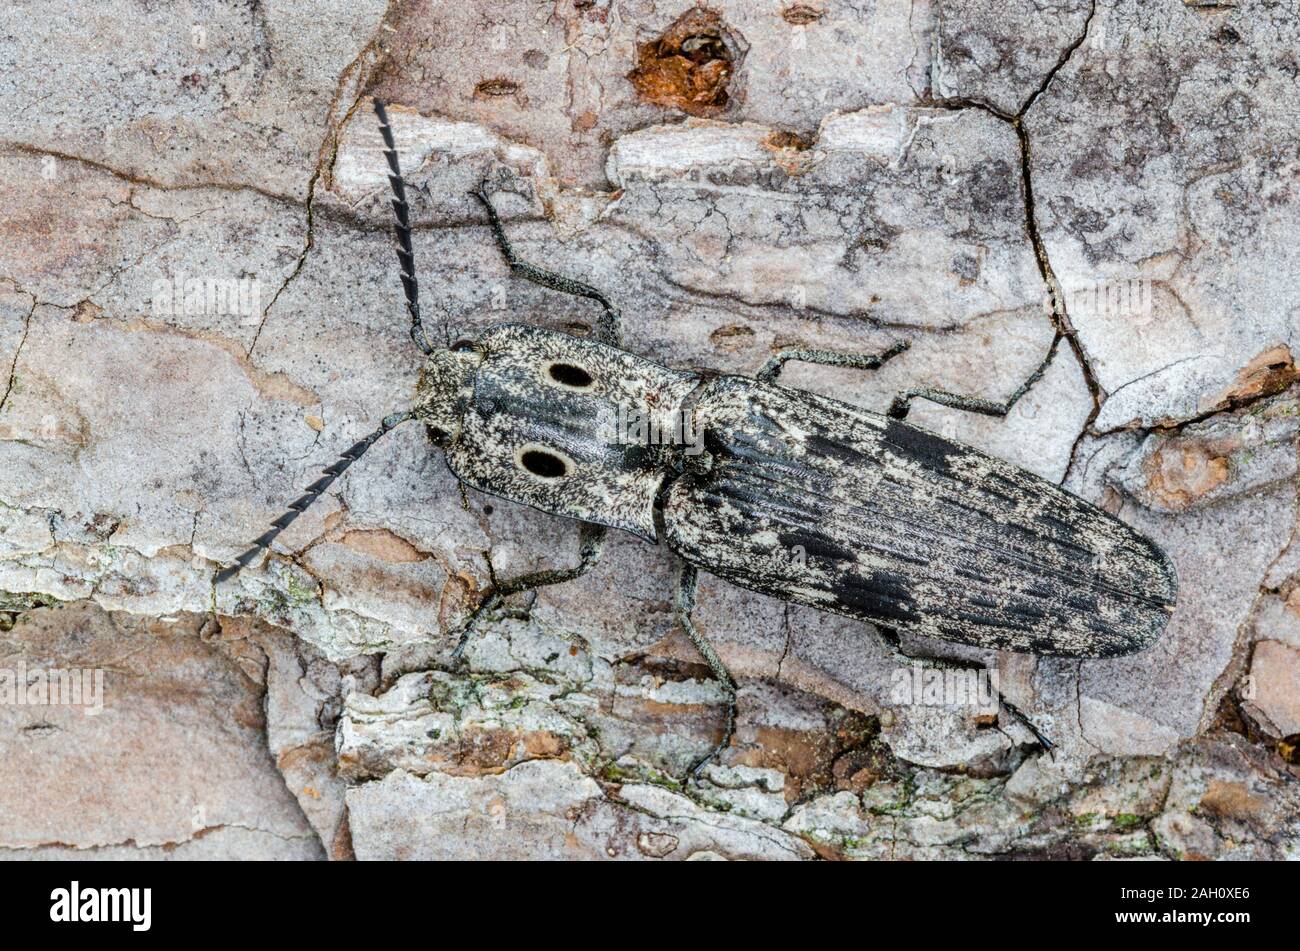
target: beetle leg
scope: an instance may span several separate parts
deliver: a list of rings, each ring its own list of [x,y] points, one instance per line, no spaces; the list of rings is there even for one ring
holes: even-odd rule
[[[477,607],[466,624],[457,645],[451,654],[454,661],[460,660],[478,622],[487,613],[498,606],[504,599],[514,594],[575,580],[586,573],[597,564],[603,551],[607,529],[603,526],[582,522],[580,529],[579,561],[575,566],[568,568],[543,570],[526,574],[497,584]]]
[[[682,561],[676,600],[676,609],[683,629],[715,676],[723,686],[727,694],[726,722],[721,740],[706,754],[692,765],[688,775],[697,776],[702,768],[730,745],[734,732],[736,716],[736,685],[734,679],[712,646],[697,629],[691,617],[694,609],[697,586],[697,568]]]
[[[887,412],[888,416],[897,419],[904,419],[910,410],[913,398],[921,398],[948,407],[989,416],[1004,417],[1020,398],[1024,396],[1043,375],[1054,358],[1062,337],[1061,333],[1057,331],[1044,359],[1034,371],[1007,400],[1000,402],[981,399],[929,388],[912,389],[894,398]]]
[[[896,635],[891,636],[882,630],[881,634],[899,657],[933,668],[952,670],[975,670],[982,669],[983,665],[972,662],[966,663],[947,659],[910,655],[903,650]],[[1000,691],[995,691],[1000,708],[1005,710],[1028,730],[1045,751],[1051,754],[1056,746],[1018,707],[1008,700]]]
[[[999,704],[1023,724],[1035,738],[1045,751],[1051,754],[1056,747],[1019,708],[1006,699],[999,690],[998,694]]]
[[[905,341],[896,344],[880,354],[858,354],[827,350],[791,348],[782,350],[770,357],[756,375],[756,379],[763,382],[774,382],[787,361],[798,361],[822,365],[866,370],[878,368],[890,359],[908,349],[910,344]]]
[[[487,194],[483,184],[471,194],[483,204],[487,212],[495,239],[504,257],[514,273],[538,285],[576,296],[593,300],[601,305],[604,311],[596,329],[596,340],[615,346],[621,346],[621,316],[602,292],[588,284],[538,267],[520,259],[511,247],[498,215]]]

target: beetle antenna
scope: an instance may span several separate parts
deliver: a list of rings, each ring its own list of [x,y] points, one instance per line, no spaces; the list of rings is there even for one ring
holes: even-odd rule
[[[394,139],[384,103],[376,97],[373,101],[374,110],[379,120],[379,128],[384,144],[384,154],[389,170],[389,180],[392,192],[391,202],[394,214],[394,231],[397,241],[397,254],[401,271],[400,276],[404,291],[408,313],[411,319],[411,340],[428,356],[433,350],[426,338],[419,303],[419,289],[415,272],[409,209]]]
[[[368,451],[377,440],[398,425],[413,418],[414,411],[401,411],[385,417],[378,429],[353,445],[335,462],[323,471],[323,475],[308,487],[305,494],[293,502],[285,513],[271,524],[271,528],[252,542],[251,547],[237,558],[235,563],[225,568],[215,576],[214,584],[219,584],[233,577],[257,558],[261,551],[269,548],[279,534],[293,523],[298,516],[313,504],[346,469]]]

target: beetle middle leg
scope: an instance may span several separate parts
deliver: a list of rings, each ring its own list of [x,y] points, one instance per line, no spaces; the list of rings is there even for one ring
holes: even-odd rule
[[[908,349],[910,343],[903,341],[878,354],[859,354],[828,350],[791,348],[782,350],[770,357],[756,375],[756,379],[765,382],[774,382],[787,362],[797,361],[821,365],[861,369],[876,369],[895,356]]]
[[[1045,357],[1033,372],[1006,401],[992,401],[930,388],[920,388],[907,391],[894,398],[887,412],[888,417],[903,420],[909,413],[913,399],[920,398],[948,407],[988,416],[1005,417],[1019,400],[1042,378],[1055,356],[1063,335],[1058,331],[1055,335]]]
[[[547,569],[522,575],[494,585],[493,589],[476,608],[467,621],[457,645],[452,652],[452,659],[459,662],[479,620],[511,595],[578,579],[594,567],[603,553],[607,530],[604,526],[583,522],[580,527],[579,563],[571,567],[559,569]]]
[[[719,742],[693,764],[689,771],[689,776],[697,776],[703,767],[730,745],[734,733],[736,717],[736,682],[711,644],[706,640],[696,627],[692,619],[696,596],[698,575],[697,568],[682,561],[675,605],[679,620],[685,632],[714,675],[723,686],[727,695],[726,720],[723,734]]]
[[[595,337],[601,342],[616,346],[621,346],[621,316],[604,294],[594,287],[585,283],[533,265],[520,259],[511,246],[498,215],[483,185],[477,189],[470,193],[481,202],[486,209],[495,239],[502,253],[513,272],[535,284],[575,296],[594,300],[602,306],[603,313],[596,329]]]

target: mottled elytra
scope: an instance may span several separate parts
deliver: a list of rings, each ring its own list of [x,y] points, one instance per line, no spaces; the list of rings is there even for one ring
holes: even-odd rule
[[[590,338],[519,324],[505,324],[441,350],[429,345],[421,322],[408,210],[394,142],[383,104],[375,100],[391,181],[397,252],[414,342],[428,356],[412,409],[387,415],[374,433],[354,445],[215,581],[222,582],[250,563],[384,433],[408,419],[424,421],[458,480],[478,490],[583,523],[578,564],[498,582],[466,623],[456,654],[463,650],[477,620],[511,594],[576,579],[597,563],[608,527],[665,543],[682,562],[675,605],[681,625],[731,697],[721,742],[694,769],[729,744],[734,722],[734,679],[692,621],[698,568],[765,595],[872,622],[887,632],[926,635],[981,648],[1075,657],[1111,657],[1145,649],[1161,634],[1176,600],[1176,579],[1170,560],[1153,542],[1112,516],[1039,476],[904,422],[915,398],[990,416],[1003,416],[1041,377],[1063,339],[1059,330],[1039,368],[1002,404],[926,388],[900,394],[884,415],[778,384],[779,373],[789,360],[870,370],[905,351],[906,342],[875,355],[799,349],[777,352],[753,378],[671,370],[620,349],[619,313],[598,289],[518,260],[486,192],[477,191],[496,241],[514,273],[546,288],[592,299],[603,311]],[[630,414],[656,432],[687,433],[704,442],[633,440],[610,422]]]

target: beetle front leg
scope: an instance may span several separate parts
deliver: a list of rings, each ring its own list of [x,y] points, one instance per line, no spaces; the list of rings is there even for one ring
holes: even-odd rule
[[[484,186],[480,185],[479,189],[470,193],[481,202],[487,211],[492,231],[499,248],[513,272],[538,285],[572,295],[593,300],[602,305],[603,313],[595,335],[599,341],[615,346],[621,346],[621,316],[602,292],[588,284],[533,265],[520,259],[511,246],[498,215],[488,196]]]
[[[1034,371],[1007,400],[1000,402],[981,399],[930,388],[910,390],[896,397],[892,402],[886,414],[892,418],[903,420],[909,413],[913,399],[920,398],[948,407],[988,416],[1005,417],[1011,409],[1042,377],[1053,360],[1063,335],[1057,332],[1044,359]]]
[[[910,343],[903,341],[878,354],[859,354],[828,350],[789,348],[782,350],[768,359],[756,375],[756,379],[765,382],[774,382],[786,363],[792,361],[798,361],[821,365],[865,370],[878,368],[890,359],[908,349]]]
[[[736,717],[736,682],[713,647],[697,629],[692,619],[696,596],[698,572],[695,567],[683,561],[681,565],[675,606],[683,629],[714,675],[723,686],[727,695],[726,722],[721,740],[705,755],[694,763],[689,772],[689,776],[697,776],[703,767],[730,745],[734,733]]]
[[[478,622],[485,614],[498,606],[510,595],[575,580],[591,570],[598,562],[603,552],[607,531],[604,526],[583,522],[580,527],[579,561],[574,567],[559,569],[548,569],[527,574],[499,583],[480,603],[467,621],[457,645],[452,653],[452,660],[459,662]]]

